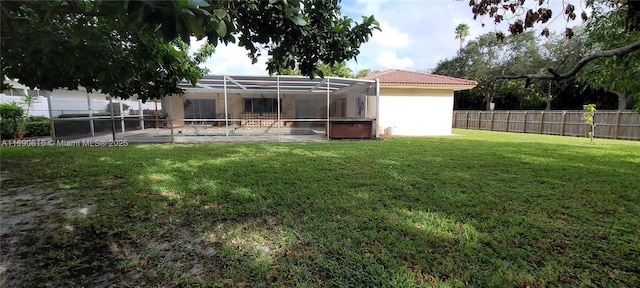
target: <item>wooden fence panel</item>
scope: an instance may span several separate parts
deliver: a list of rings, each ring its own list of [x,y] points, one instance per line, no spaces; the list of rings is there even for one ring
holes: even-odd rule
[[[542,114],[535,111],[528,111],[526,117],[526,122],[525,133],[539,133],[540,129],[540,122],[541,116]]]
[[[494,111],[494,116],[493,131],[507,131],[507,118],[508,114],[506,113],[495,113]]]
[[[582,120],[583,111],[458,111],[454,111],[453,122],[453,128],[473,129],[512,132],[529,133],[586,137],[591,127]],[[600,138],[640,140],[640,114],[627,111],[597,111],[595,117],[596,124],[594,136]]]
[[[640,117],[635,113],[630,113],[626,112],[620,114],[619,123],[617,134],[617,139],[631,139],[640,140],[640,129],[637,128],[640,127]]]
[[[564,123],[564,135],[569,136],[586,136],[589,131],[589,127],[582,119],[583,112],[566,112]]]
[[[509,117],[509,121],[508,132],[523,132],[524,126],[524,117],[525,117],[524,113],[510,113]]]
[[[561,123],[563,117],[563,113],[561,112],[546,112],[545,114],[545,118],[543,124],[542,130],[542,134],[556,135],[560,135],[562,126]]]

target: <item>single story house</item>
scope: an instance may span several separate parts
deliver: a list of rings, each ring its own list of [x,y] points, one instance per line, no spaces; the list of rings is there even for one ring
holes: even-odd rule
[[[359,121],[372,123],[368,136],[374,137],[386,134],[414,136],[451,135],[454,91],[470,89],[478,84],[474,81],[424,73],[393,69],[367,76],[361,79],[330,77],[310,79],[302,76],[246,76],[208,75],[193,85],[186,83],[180,84],[187,92],[182,95],[176,95],[163,99],[163,107],[170,120],[170,127],[181,127],[193,125],[233,127],[234,131],[240,128],[248,127],[268,129],[277,128],[306,128],[325,129],[324,133],[329,137],[330,123],[345,121],[354,125]]]

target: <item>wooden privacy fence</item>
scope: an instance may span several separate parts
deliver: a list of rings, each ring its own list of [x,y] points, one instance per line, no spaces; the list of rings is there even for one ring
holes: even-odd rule
[[[582,120],[583,111],[492,111],[466,111],[456,110],[453,114],[453,128],[499,131],[571,136],[587,136],[591,127]],[[594,137],[603,138],[640,140],[640,114],[634,112],[616,111],[596,111],[594,118],[596,124]]]

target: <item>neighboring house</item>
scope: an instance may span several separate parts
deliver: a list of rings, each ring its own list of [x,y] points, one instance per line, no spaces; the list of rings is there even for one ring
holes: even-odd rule
[[[477,85],[476,81],[462,79],[439,75],[393,69],[362,77],[365,79],[379,79],[380,87],[379,126],[383,134],[389,133],[394,135],[421,136],[450,135],[452,126],[454,91],[473,89]]]
[[[30,116],[58,117],[64,114],[89,114],[89,104],[93,113],[108,112],[110,96],[95,91],[88,94],[85,88],[79,86],[78,90],[56,89],[50,92],[51,106],[51,116],[49,113],[49,105],[47,97],[45,97],[45,91],[36,89],[32,90],[17,81],[11,80],[4,80],[14,88],[0,92],[0,103],[20,102],[22,93],[29,93],[38,97],[36,102],[30,110]],[[135,96],[129,99],[121,102],[127,106],[123,106],[123,115],[128,115],[130,110],[139,110],[139,104]],[[142,103],[142,110],[154,110],[156,105],[152,102]],[[121,100],[115,99],[113,101],[118,104]],[[113,105],[118,109],[120,105]],[[120,111],[115,111],[118,115]]]

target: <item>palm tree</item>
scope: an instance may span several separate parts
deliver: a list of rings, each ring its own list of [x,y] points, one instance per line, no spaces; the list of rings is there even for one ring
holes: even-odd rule
[[[455,30],[455,35],[456,33],[455,39],[460,39],[460,48],[462,48],[463,43],[469,35],[469,26],[466,24],[462,23],[457,26]]]

